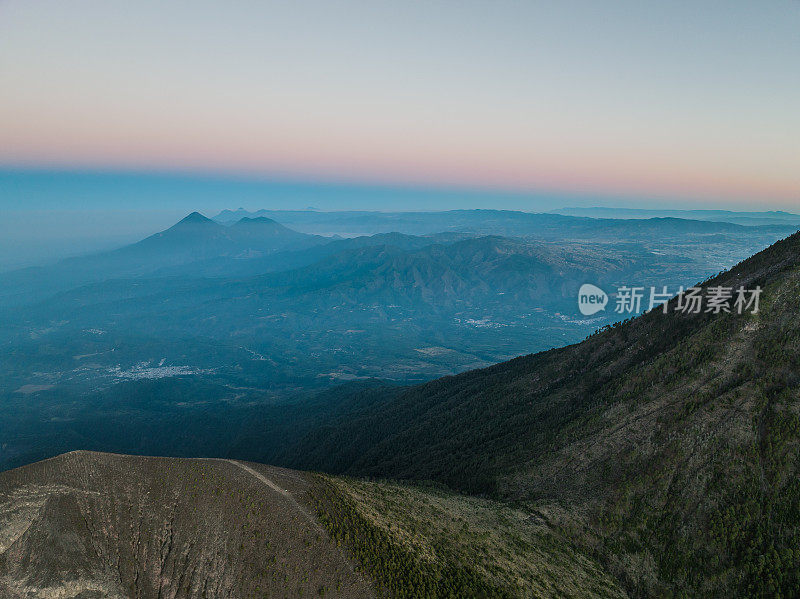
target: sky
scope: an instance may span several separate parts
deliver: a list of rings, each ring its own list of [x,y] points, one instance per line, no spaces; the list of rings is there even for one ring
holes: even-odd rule
[[[471,201],[501,207],[557,208],[576,198],[607,205],[800,209],[800,0],[623,0],[367,1],[243,1],[0,0],[0,168],[13,177],[52,172],[168,174],[266,182],[400,188],[414,190],[472,190]],[[67,209],[87,195],[57,197],[17,186],[0,191],[0,208],[44,207],[45,199]],[[145,197],[121,193],[102,199],[103,208],[133,208]],[[376,209],[402,209],[408,199],[391,193],[372,195]],[[417,194],[414,204],[452,208],[453,195]],[[321,196],[322,208],[342,208],[341,195]],[[219,197],[216,207],[236,207]]]

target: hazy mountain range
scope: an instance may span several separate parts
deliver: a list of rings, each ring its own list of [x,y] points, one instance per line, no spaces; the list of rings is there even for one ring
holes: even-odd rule
[[[343,239],[299,232],[264,216],[246,216],[227,226],[193,213],[168,229],[121,249],[3,274],[0,289],[0,396],[7,416],[0,430],[0,464],[9,466],[77,447],[138,452],[157,446],[160,453],[183,455],[248,442],[237,438],[250,408],[284,404],[305,404],[318,391],[347,382],[379,379],[388,384],[410,384],[485,366],[519,355],[577,342],[602,326],[633,315],[614,312],[614,290],[620,285],[666,286],[672,291],[704,279],[772,242],[788,228],[663,219],[617,221],[493,211],[404,214],[404,220],[431,219],[446,230],[430,234],[376,233]],[[588,281],[613,293],[608,309],[589,318],[577,312],[577,288]],[[385,215],[372,212],[364,217],[377,229]],[[526,233],[515,237],[487,233],[500,230]],[[321,215],[325,218],[358,218],[351,213]],[[177,421],[189,434],[174,435]],[[198,426],[206,432],[202,437],[189,433]],[[303,218],[319,218],[321,213],[305,212]]]
[[[676,234],[710,234],[755,232],[755,229],[742,227],[760,226],[759,232],[782,232],[800,225],[800,216],[782,212],[746,213],[723,211],[641,211],[618,209],[564,209],[563,213],[534,213],[506,210],[457,210],[430,212],[387,212],[353,211],[328,212],[311,210],[251,210],[224,210],[212,218],[218,222],[231,224],[243,218],[263,217],[276,220],[295,230],[310,233],[347,236],[368,235],[380,232],[398,232],[413,235],[423,235],[444,232],[456,232],[547,240],[587,240],[610,241],[622,239],[634,241],[657,241],[657,236],[672,236]]]
[[[501,597],[790,597],[800,588],[798,451],[800,439],[797,399],[798,331],[796,313],[800,289],[800,234],[795,234],[704,283],[704,287],[761,286],[764,295],[758,313],[687,313],[657,310],[599,332],[580,343],[403,389],[372,383],[331,390],[302,404],[250,407],[236,440],[220,457],[256,460],[325,472],[320,476],[236,461],[145,459],[82,452],[0,474],[0,597],[47,596],[70,589],[72,596],[258,596],[279,591],[290,596]]]
[[[800,215],[784,211],[749,212],[724,210],[688,210],[593,207],[570,207],[552,211],[557,214],[573,216],[612,219],[630,219],[675,218],[708,221],[725,222],[743,225],[781,225],[800,226]]]

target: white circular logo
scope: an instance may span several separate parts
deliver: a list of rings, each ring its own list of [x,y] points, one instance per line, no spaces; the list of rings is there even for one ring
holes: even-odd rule
[[[584,284],[579,288],[578,299],[578,306],[581,313],[586,316],[592,315],[604,309],[608,302],[608,296],[603,290],[596,286],[591,284]]]

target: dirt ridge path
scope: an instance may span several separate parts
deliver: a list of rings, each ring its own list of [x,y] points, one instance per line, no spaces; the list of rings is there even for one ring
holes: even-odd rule
[[[289,491],[281,487],[265,475],[245,464],[236,460],[226,459],[225,461],[243,470],[251,475],[274,491],[281,495],[298,511],[312,524],[319,530],[323,530],[316,518],[302,505],[293,497]]]

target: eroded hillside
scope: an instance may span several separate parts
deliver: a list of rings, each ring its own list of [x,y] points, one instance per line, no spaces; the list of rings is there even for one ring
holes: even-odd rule
[[[0,597],[18,598],[25,597],[244,597],[283,596],[374,597],[373,584],[357,573],[343,552],[333,544],[312,515],[288,495],[302,497],[309,487],[303,476],[275,468],[265,471],[282,492],[277,491],[235,462],[146,458],[77,452],[0,474]]]
[[[148,458],[88,452],[75,452],[0,474],[0,599],[116,597],[120,598],[381,597],[625,597],[624,593],[596,561],[576,549],[562,531],[564,516],[552,511],[531,512],[489,500],[460,496],[444,490],[331,477],[227,460]]]

